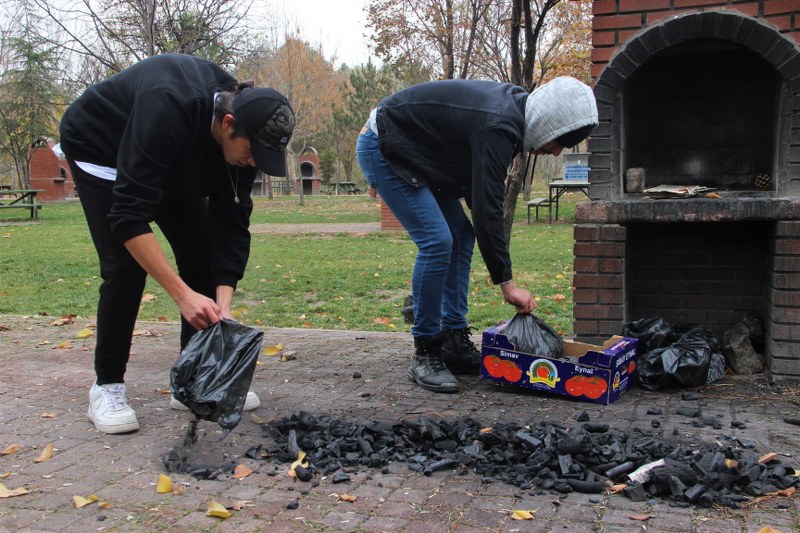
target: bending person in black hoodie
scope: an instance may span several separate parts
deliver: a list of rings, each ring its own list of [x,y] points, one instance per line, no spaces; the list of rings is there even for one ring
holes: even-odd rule
[[[294,113],[287,99],[278,92],[241,83],[210,61],[185,55],[167,54],[150,57],[89,88],[69,107],[60,124],[61,145],[71,169],[99,258],[102,280],[97,315],[97,341],[95,351],[96,381],[91,389],[88,415],[98,430],[107,433],[133,432],[139,427],[135,413],[126,401],[124,379],[136,319],[148,273],[161,285],[177,304],[182,316],[181,350],[195,332],[226,318],[231,318],[232,295],[248,261],[250,245],[249,219],[253,206],[250,194],[258,168],[269,175],[286,176],[285,148],[294,129]],[[156,222],[173,250],[178,272],[169,264],[149,225]],[[258,407],[258,397],[250,391],[245,408]],[[171,407],[186,408],[172,397]]]
[[[529,312],[537,305],[528,291],[514,285],[508,244],[503,227],[503,208],[506,174],[513,157],[521,151],[557,155],[566,147],[573,147],[586,138],[598,122],[596,103],[591,89],[576,79],[560,76],[529,94],[522,88],[506,83],[472,80],[446,80],[425,83],[405,89],[383,100],[371,114],[357,141],[357,158],[367,180],[408,232],[419,249],[412,276],[415,320],[411,331],[415,341],[415,358],[408,375],[420,387],[437,392],[457,392],[458,383],[452,372],[478,373],[481,353],[469,339],[470,328],[466,319],[470,268],[475,239],[494,283],[500,286],[505,301],[521,312]],[[459,199],[464,198],[472,213],[471,223]]]

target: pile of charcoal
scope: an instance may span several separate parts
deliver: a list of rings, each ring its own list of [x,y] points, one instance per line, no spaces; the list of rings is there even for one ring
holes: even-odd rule
[[[679,505],[709,506],[717,504],[733,507],[750,498],[793,487],[800,482],[792,467],[773,454],[761,457],[734,445],[676,443],[637,429],[626,432],[610,428],[607,424],[589,422],[585,413],[578,428],[545,422],[528,426],[500,421],[489,428],[468,417],[450,421],[422,418],[393,423],[368,420],[350,421],[301,412],[263,426],[265,455],[282,462],[294,462],[302,449],[310,466],[295,473],[300,481],[310,481],[317,475],[347,480],[348,473],[358,469],[381,469],[386,472],[388,463],[401,462],[426,476],[440,470],[456,470],[460,475],[477,474],[485,484],[497,481],[536,491],[600,493],[616,484],[625,484],[623,494],[638,502],[657,497],[669,499]]]

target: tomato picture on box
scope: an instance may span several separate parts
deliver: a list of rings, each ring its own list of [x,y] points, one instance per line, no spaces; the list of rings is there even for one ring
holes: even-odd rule
[[[604,342],[601,346],[578,342],[568,339],[563,340],[564,350],[562,358],[545,357],[518,351],[503,333],[506,323],[488,329],[483,332],[481,378],[497,382],[571,397],[578,400],[610,405],[634,384],[637,361],[637,340],[633,338],[614,336]]]

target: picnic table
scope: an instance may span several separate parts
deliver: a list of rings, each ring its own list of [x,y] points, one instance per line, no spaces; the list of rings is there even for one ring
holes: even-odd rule
[[[30,219],[38,219],[38,211],[42,205],[36,201],[36,194],[44,190],[30,189],[2,189],[0,192],[0,209],[13,208],[19,208],[30,209]]]

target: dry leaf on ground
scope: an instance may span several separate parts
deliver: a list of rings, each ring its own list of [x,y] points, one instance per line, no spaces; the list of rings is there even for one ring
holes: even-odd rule
[[[84,339],[93,336],[94,334],[93,332],[86,328],[84,328],[77,333],[75,334],[75,338],[82,339]]]
[[[207,511],[207,515],[225,519],[233,515],[226,507],[212,499],[208,507]]]
[[[76,508],[81,508],[85,506],[95,502],[99,500],[98,496],[92,494],[87,497],[84,497],[76,495],[72,497],[73,502]]]
[[[5,498],[18,496],[30,493],[29,490],[22,487],[15,489],[9,489],[4,485],[0,482],[0,498]]]
[[[13,454],[19,452],[21,448],[21,446],[17,444],[12,444],[2,451],[0,451],[0,456]]]
[[[241,479],[246,477],[252,474],[253,470],[245,465],[244,464],[240,464],[236,466],[236,467],[232,476],[233,479]]]
[[[631,514],[633,515],[629,515],[629,519],[640,521],[646,521],[653,517],[651,515],[639,514]]]
[[[267,346],[264,350],[264,355],[267,356],[272,356],[277,354],[284,349],[284,344],[280,343],[279,344]]]
[[[345,494],[341,494],[339,497],[340,500],[349,502],[353,502],[357,501],[357,496],[353,495]]]
[[[36,463],[39,463],[47,461],[53,457],[54,452],[54,448],[52,443],[48,443],[42,451],[39,457],[33,461]]]
[[[516,520],[533,520],[535,511],[521,510],[513,510],[510,514],[511,519]]]
[[[164,474],[160,474],[156,486],[156,492],[160,494],[171,493],[173,490],[173,484],[170,478]]]

